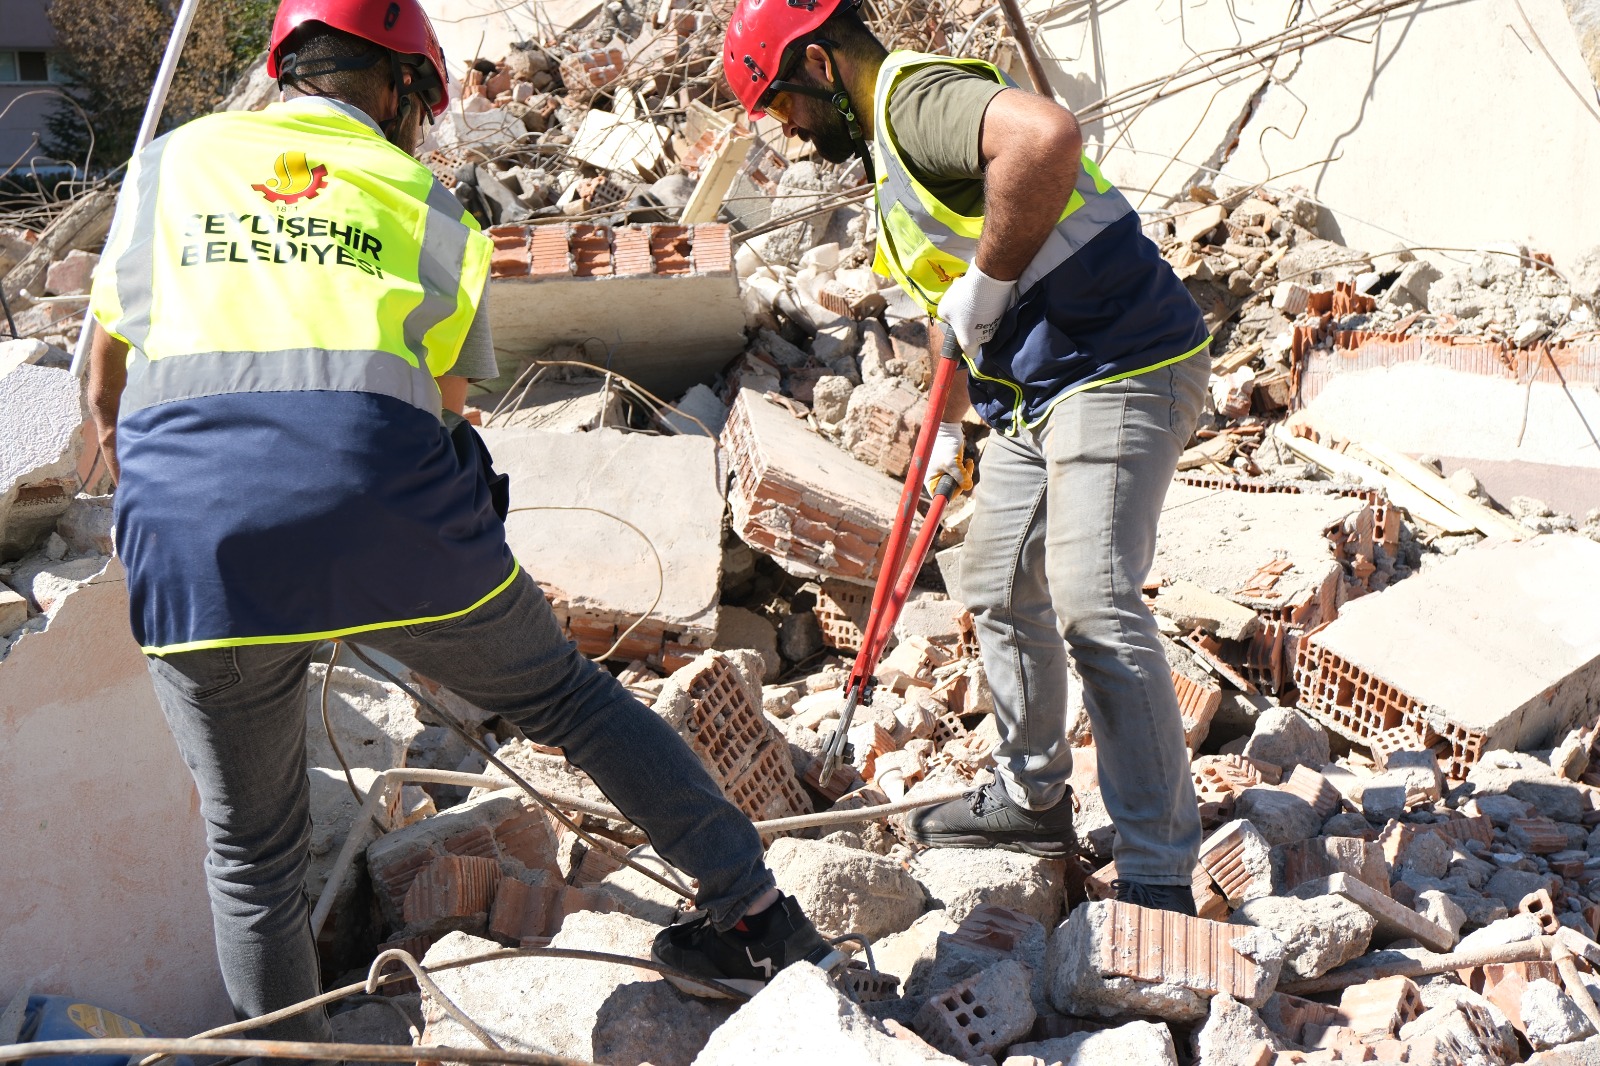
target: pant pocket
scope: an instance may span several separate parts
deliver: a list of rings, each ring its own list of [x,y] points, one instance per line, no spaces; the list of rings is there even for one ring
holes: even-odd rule
[[[178,691],[189,702],[200,703],[224,693],[240,683],[242,677],[235,647],[177,653],[162,657],[149,657],[151,668],[165,684]]]
[[[1172,400],[1169,417],[1169,429],[1179,440],[1180,447],[1186,446],[1196,427],[1210,380],[1210,359],[1208,351],[1203,351],[1167,368]]]

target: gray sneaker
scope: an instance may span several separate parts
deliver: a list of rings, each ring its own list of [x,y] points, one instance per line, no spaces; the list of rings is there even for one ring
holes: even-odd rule
[[[1048,858],[1063,858],[1076,851],[1076,838],[1072,823],[1072,797],[1070,787],[1057,804],[1045,811],[1032,811],[1016,805],[998,779],[968,792],[960,798],[913,812],[906,817],[906,833],[914,840],[927,845],[946,847],[996,847]]]

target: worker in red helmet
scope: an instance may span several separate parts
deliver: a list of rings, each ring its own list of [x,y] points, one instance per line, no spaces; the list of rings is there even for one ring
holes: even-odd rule
[[[669,863],[697,882],[700,914],[663,931],[656,950],[680,969],[752,992],[797,959],[828,966],[840,959],[765,867],[760,837],[674,730],[576,649],[505,542],[506,487],[473,429],[453,411],[462,393],[449,376],[496,377],[485,303],[492,244],[453,196],[413,155],[422,125],[447,107],[445,62],[418,0],[285,0],[273,29],[269,62],[284,99],[262,111],[203,116],[154,141],[131,161],[93,291],[90,399],[103,456],[117,481],[114,531],[127,576],[133,634],[146,654],[157,697],[198,790],[209,850],[206,867],[221,973],[238,1016],[255,1018],[317,995],[319,964],[305,898],[312,831],[305,741],[309,667],[330,641],[352,641],[387,654],[580,766]],[[262,1038],[326,1040],[329,1021],[319,1008],[256,1029]]]
[[[847,0],[739,0],[729,23],[722,60],[730,87],[752,116],[770,114],[829,162],[861,157],[874,181],[878,230],[875,266],[959,339],[965,365],[942,412],[929,472],[931,485],[947,474],[971,488],[962,422],[974,410],[991,429],[962,557],[960,597],[973,613],[999,728],[995,777],[963,798],[907,816],[909,835],[932,846],[1012,848],[1043,856],[1064,856],[1075,848],[1067,728],[1069,660],[1076,665],[1097,748],[1099,787],[1117,830],[1118,899],[1194,914],[1190,882],[1201,834],[1180,713],[1156,624],[1140,593],[1152,563],[1158,517],[1178,458],[1196,424],[1209,378],[1208,331],[1194,302],[1142,231],[1135,210],[1085,153],[1075,116],[1049,99],[1016,88],[1001,70],[983,61],[884,49]]]

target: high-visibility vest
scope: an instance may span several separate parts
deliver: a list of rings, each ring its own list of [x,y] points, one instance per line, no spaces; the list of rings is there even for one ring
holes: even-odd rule
[[[956,277],[963,275],[977,252],[984,217],[961,215],[950,209],[914,177],[902,157],[888,118],[888,102],[897,83],[913,71],[931,64],[962,67],[1011,87],[1015,84],[995,65],[985,61],[902,51],[892,52],[879,70],[874,99],[874,148],[877,176],[875,191],[879,228],[874,270],[897,281],[903,290],[929,314],[936,314],[939,299]],[[1076,185],[1056,227],[1018,282],[1023,292],[1133,208],[1117,188],[1104,178],[1096,164],[1084,153]]]
[[[450,369],[473,320],[487,277],[492,246],[471,217],[428,169],[361,122],[336,109],[275,105],[261,112],[220,113],[194,120],[151,144],[129,165],[137,218],[118,220],[92,290],[94,311],[107,331],[131,345],[122,414],[174,400],[229,393],[316,390],[367,392],[390,396],[438,414],[441,400],[434,379]]]

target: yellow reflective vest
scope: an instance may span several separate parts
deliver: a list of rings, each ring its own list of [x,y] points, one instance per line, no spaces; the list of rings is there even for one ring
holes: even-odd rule
[[[485,289],[492,243],[427,168],[392,145],[349,105],[306,97],[253,113],[225,113],[197,119],[150,144],[131,164],[92,292],[91,311],[107,330],[130,344],[127,381],[118,417],[117,544],[127,570],[133,633],[147,654],[330,639],[391,627],[441,624],[462,616],[506,589],[517,572],[477,452],[463,453],[441,423],[437,378],[454,364]]]
[[[132,346],[124,411],[202,393],[312,389],[378,392],[438,413],[440,399],[433,378],[448,371],[472,322],[486,280],[492,244],[426,167],[338,108],[276,104],[260,113],[221,113],[193,121],[151,145],[129,168],[135,218],[119,218],[91,292],[95,313],[107,330]]]
[[[1018,300],[982,351],[964,353],[972,401],[984,419],[1008,435],[1043,422],[1057,403],[1080,391],[1153,370],[1202,352],[1210,341],[1198,308],[1140,228],[1134,208],[1085,153],[1081,155],[1074,189],[1058,221],[1017,281]],[[906,76],[928,65],[958,66],[1010,87],[1013,83],[993,63],[897,50],[880,67],[874,93],[873,127],[878,233],[874,270],[893,279],[926,313],[936,316],[940,298],[975,258],[985,219],[955,212],[918,180],[902,154],[888,115],[891,96]]]

